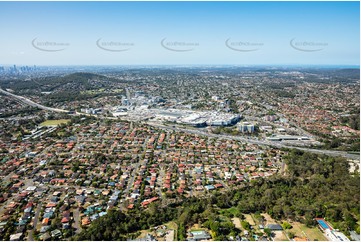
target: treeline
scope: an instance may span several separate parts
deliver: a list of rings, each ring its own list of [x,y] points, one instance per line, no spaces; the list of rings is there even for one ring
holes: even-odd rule
[[[25,90],[55,91],[57,89],[70,84],[78,90],[89,90],[96,89],[102,87],[107,87],[113,83],[120,83],[124,81],[109,77],[92,73],[83,73],[75,73],[63,76],[50,76],[44,77],[34,78],[30,80],[6,80],[2,81],[1,86],[4,88],[9,88],[14,90],[17,92],[21,92]],[[91,82],[96,80],[98,82]]]
[[[303,81],[308,82],[327,83],[325,84],[334,83],[339,83],[344,84],[357,83],[357,82],[360,78],[360,69],[358,68],[346,68],[344,69],[308,69],[307,72],[309,74],[313,74],[320,75],[323,77],[328,77],[327,79],[325,78],[315,77],[308,75],[303,79]]]
[[[358,110],[357,114],[346,117],[342,117],[340,118],[340,122],[347,125],[351,128],[356,130],[360,130],[360,110]]]
[[[159,203],[152,203],[148,210],[142,211],[138,208],[127,213],[116,210],[109,210],[106,216],[104,216],[94,221],[88,229],[84,230],[80,233],[72,238],[72,240],[108,240],[106,241],[119,240],[125,241],[129,238],[135,238],[140,234],[136,233],[140,230],[147,229],[175,219],[177,215],[177,209],[173,207],[160,208]]]
[[[222,215],[242,217],[242,213],[258,213],[266,212],[276,219],[288,219],[301,222],[311,227],[316,225],[314,218],[319,217],[324,217],[339,229],[347,234],[349,230],[359,231],[360,178],[358,173],[350,174],[347,160],[342,158],[327,157],[295,150],[293,150],[284,158],[288,167],[287,176],[274,176],[267,179],[252,180],[249,186],[222,193],[216,191],[206,198],[185,198],[183,202],[164,207],[160,206],[159,202],[151,204],[149,209],[145,210],[138,209],[132,210],[127,214],[117,211],[111,211],[105,216],[93,222],[90,227],[73,238],[77,240],[125,240],[136,236],[135,232],[174,220],[178,225],[177,240],[186,240],[186,231],[192,224],[199,223],[212,230],[213,240],[226,240],[228,235],[236,235],[239,231],[230,223],[221,219],[219,215],[220,209],[231,208],[236,208],[234,213]]]
[[[95,94],[81,93],[80,92],[75,90],[73,91],[69,91],[64,91],[53,93],[50,94],[46,96],[47,102],[44,104],[52,104],[53,102],[55,103],[69,101],[81,101],[99,97],[106,96],[106,94],[99,93]]]
[[[349,229],[359,231],[359,217],[360,213],[359,209],[360,199],[360,180],[359,173],[353,174],[349,174],[349,166],[347,160],[340,158],[329,157],[293,150],[285,159],[288,166],[288,176],[275,176],[265,180],[258,180],[254,182],[252,186],[231,192],[232,199],[230,203],[236,205],[240,212],[245,213],[251,213],[259,211],[268,212],[274,219],[290,219],[304,223],[309,226],[315,225],[314,217],[326,217],[334,226],[347,234]],[[219,199],[222,201],[228,201],[226,195],[222,195]]]
[[[325,139],[321,141],[324,143],[323,148],[326,149],[334,149],[346,151],[356,151],[354,152],[360,151],[360,141],[359,137],[355,136],[355,138],[348,138],[350,137],[344,138],[332,138],[331,140]]]
[[[41,110],[37,107],[28,106],[24,106],[19,109],[14,110],[4,113],[0,113],[0,118],[6,118],[14,116],[23,115],[23,116],[36,114],[36,113]]]

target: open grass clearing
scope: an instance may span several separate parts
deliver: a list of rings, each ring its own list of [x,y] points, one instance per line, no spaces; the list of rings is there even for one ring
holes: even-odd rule
[[[295,223],[295,226],[299,226],[300,227],[302,231],[304,231],[307,236],[311,242],[316,240],[321,241],[326,241],[328,240],[320,230],[316,227],[312,228],[308,228],[306,225],[298,223]]]
[[[294,233],[296,237],[303,238],[307,237],[309,241],[327,241],[327,239],[323,234],[317,227],[311,228],[310,228],[305,225],[298,222],[292,222],[286,221],[292,225],[292,229],[290,229],[284,232],[288,232],[289,231]]]
[[[241,229],[239,230],[243,230],[243,227],[242,226],[239,218],[233,218],[231,219],[236,228]]]
[[[266,219],[266,224],[275,224],[276,222],[273,218],[272,219],[270,215],[266,213],[262,213],[261,215]]]
[[[231,213],[235,210],[237,209],[234,207],[230,207],[232,208],[228,208],[218,209],[218,213],[223,214]]]
[[[287,238],[286,234],[285,236],[285,231],[274,231],[273,233],[275,234],[274,241],[289,241]]]
[[[191,232],[206,230],[201,228],[203,227],[201,225],[197,223],[198,224],[194,224],[191,228],[190,231],[193,231]]]
[[[251,226],[255,226],[256,225],[254,221],[252,216],[250,215],[252,214],[243,214],[245,218],[245,219]]]
[[[55,126],[60,124],[64,124],[70,122],[70,119],[60,119],[58,120],[47,120],[41,123],[40,126]]]
[[[177,236],[178,226],[176,222],[173,221],[169,222],[165,224],[164,225],[168,228],[166,229],[173,230],[173,232],[169,233],[172,235],[167,234],[169,235],[166,235],[165,240],[168,241],[167,237],[168,238],[174,237],[171,239],[173,240],[177,238]]]
[[[169,229],[177,230],[178,229],[178,225],[174,222],[172,221],[170,222],[169,222],[165,224],[164,225]]]
[[[139,234],[138,238],[144,238],[149,232],[150,234],[149,230],[142,230],[138,232],[140,232],[140,236]]]

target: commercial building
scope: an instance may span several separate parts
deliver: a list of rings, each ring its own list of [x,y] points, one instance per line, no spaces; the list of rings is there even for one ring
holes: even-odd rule
[[[273,122],[274,121],[277,119],[277,116],[273,115],[267,115],[263,117],[264,120],[269,122]]]
[[[224,113],[212,113],[207,117],[209,117],[208,121],[206,123],[207,125],[212,126],[227,126],[235,124],[241,119],[240,115],[235,115]]]
[[[100,108],[83,108],[82,107],[81,112],[88,114],[98,114],[102,112],[102,109]]]
[[[240,123],[239,127],[239,131],[243,133],[253,133],[255,131],[255,127],[254,124],[247,122],[244,122]]]
[[[219,112],[214,112],[210,111],[206,112],[194,111],[175,109],[151,109],[156,118],[156,119],[179,123],[189,125],[196,127],[213,126],[227,126],[235,124],[242,118],[239,114],[234,114]]]
[[[273,231],[282,231],[283,229],[281,225],[277,224],[268,224],[266,227]]]
[[[190,125],[196,127],[202,127],[206,126],[207,119],[199,114],[195,113],[188,116],[182,117],[180,119],[176,122],[179,123]]]
[[[197,231],[191,231],[190,234],[191,236],[188,238],[186,239],[189,241],[195,241],[208,240],[212,238],[209,234],[209,233],[203,230],[199,230]]]
[[[336,230],[334,230],[326,229],[325,232],[327,237],[332,241],[350,241],[343,233]]]
[[[323,218],[315,218],[321,230],[323,230],[327,237],[332,241],[350,241],[343,233],[338,231],[337,229],[333,229]]]
[[[358,234],[354,231],[350,231],[350,235],[352,240],[355,241],[360,241],[360,235]]]
[[[273,130],[272,126],[261,126],[259,127],[260,131],[265,132],[272,132],[272,128]]]
[[[299,140],[297,141],[306,140],[310,140],[310,138],[305,136],[300,136],[284,135],[277,135],[273,136],[266,138],[271,141],[275,141],[290,140],[288,141],[293,140]]]
[[[130,101],[126,98],[122,98],[122,102],[121,100],[123,106],[127,106],[130,105]]]

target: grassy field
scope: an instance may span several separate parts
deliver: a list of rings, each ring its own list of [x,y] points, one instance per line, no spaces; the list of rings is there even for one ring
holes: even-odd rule
[[[143,230],[139,231],[140,233],[140,235],[136,238],[143,238],[149,233],[151,232],[148,230]]]
[[[289,241],[286,235],[285,236],[285,231],[274,231],[273,233],[275,234],[274,241]]]
[[[272,219],[270,215],[266,213],[261,213],[261,214],[266,220],[267,221],[266,224],[274,224],[277,222],[273,219]]]
[[[236,207],[230,207],[232,208],[222,209],[218,210],[218,213],[224,216],[229,217],[233,215],[235,217],[239,216],[239,212]]]
[[[174,231],[174,238],[176,241],[177,235],[178,225],[173,221],[167,223],[164,225],[166,225],[168,229],[173,229]]]
[[[191,232],[196,231],[204,230],[203,228],[202,230],[202,225],[197,223],[198,224],[195,224],[191,227],[190,231],[193,231]]]
[[[70,121],[70,119],[60,119],[58,120],[50,120],[44,121],[44,122],[39,125],[41,126],[52,126],[61,124],[66,123]]]
[[[323,241],[327,241],[327,239],[323,234],[317,227],[313,228],[308,228],[306,225],[298,223],[294,222],[296,223],[292,223],[292,224],[294,227],[298,226],[307,236],[310,241],[316,241],[314,240]]]
[[[227,210],[234,215],[237,214],[238,211],[236,207],[232,207]]]
[[[309,228],[305,225],[298,222],[294,222],[286,221],[288,222],[292,225],[292,229],[290,229],[286,231],[277,231],[273,234],[275,234],[274,241],[287,241],[289,240],[286,235],[287,232],[293,232],[297,237],[302,238],[308,238],[309,241],[327,241],[327,239],[324,235],[317,227],[311,228]],[[258,229],[259,221],[254,217],[255,215],[253,214],[243,214],[245,218],[245,219],[250,225],[254,226],[255,232],[260,232],[262,231]],[[276,223],[281,224],[284,222],[282,221],[275,221],[277,220],[271,218],[269,214],[265,213],[260,214],[266,219],[266,224],[274,224]],[[233,218],[232,221],[235,225],[236,227],[240,227],[243,231],[243,229],[241,226],[239,218]],[[226,211],[229,212],[231,211]]]
[[[178,229],[178,225],[174,222],[173,221],[169,222],[163,225],[166,225],[168,229],[178,230],[176,229]]]
[[[231,219],[236,228],[241,229],[239,230],[243,230],[243,227],[241,226],[240,219],[238,218],[233,218]]]
[[[292,229],[290,229],[286,231],[284,231],[285,233],[289,231],[290,232],[294,233],[296,237],[303,238],[307,237],[309,241],[316,241],[314,240],[323,241],[327,241],[326,237],[323,234],[317,227],[311,228],[309,228],[305,225],[298,222],[292,222],[286,221],[288,222],[292,225]],[[279,238],[275,238],[275,240],[282,240],[284,239],[280,232],[279,234]],[[280,221],[279,224],[282,224],[282,221]]]
[[[323,241],[327,241],[327,239],[323,234],[317,227],[311,228],[309,228],[305,225],[298,222],[292,222],[288,221],[292,226],[293,228],[289,230],[288,231],[293,232],[296,236],[300,238],[304,238],[306,237],[311,241],[316,241],[314,240]],[[282,231],[276,233],[275,241],[279,241],[288,240],[285,234],[287,231]],[[264,213],[260,215],[264,216],[267,221],[266,224],[273,224],[275,223],[282,224],[283,221],[277,221],[271,218],[268,214]]]
[[[256,225],[251,215],[252,214],[242,214],[245,216],[245,220],[252,226],[255,226]]]

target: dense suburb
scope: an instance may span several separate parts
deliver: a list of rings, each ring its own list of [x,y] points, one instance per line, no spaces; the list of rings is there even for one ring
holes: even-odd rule
[[[360,188],[360,178],[359,173],[349,173],[347,160],[340,158],[335,158],[307,153],[293,149],[286,158],[288,167],[288,172],[286,176],[275,176],[265,179],[254,180],[249,186],[221,194],[216,192],[207,198],[188,198],[183,204],[179,203],[164,207],[160,207],[159,203],[154,203],[146,210],[135,209],[126,214],[120,211],[112,210],[105,216],[95,221],[90,227],[74,237],[75,240],[125,240],[130,237],[136,238],[138,229],[146,229],[173,220],[178,224],[178,240],[186,240],[186,226],[195,223],[201,223],[212,231],[215,240],[227,240],[227,235],[237,234],[237,230],[232,223],[224,222],[220,218],[220,209],[234,207],[238,211],[234,214],[225,214],[230,217],[235,216],[242,217],[242,213],[253,213],[266,212],[276,219],[288,219],[292,221],[299,221],[311,227],[316,225],[314,217],[325,217],[346,234],[348,230],[355,230],[359,233],[359,222],[360,218],[359,209],[360,198],[358,192]]]

